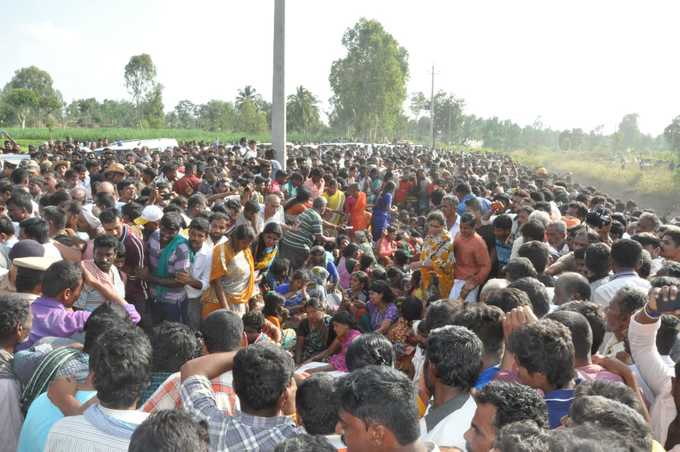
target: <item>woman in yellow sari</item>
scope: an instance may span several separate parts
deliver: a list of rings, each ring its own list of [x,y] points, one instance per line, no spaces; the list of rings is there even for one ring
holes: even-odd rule
[[[228,309],[242,316],[247,312],[248,302],[254,293],[255,283],[255,269],[253,257],[250,246],[256,236],[255,232],[251,226],[243,224],[235,227],[228,241],[214,247],[213,251],[212,264],[210,278],[211,288],[204,297],[202,314],[204,318],[217,309]]]
[[[455,259],[453,249],[453,244],[447,231],[445,218],[442,212],[434,211],[428,215],[427,220],[428,232],[421,251],[420,260],[411,264],[411,268],[421,270],[421,287],[428,298],[432,295],[447,299],[453,283],[454,267]],[[436,276],[438,287],[431,287],[436,279],[432,276]]]
[[[327,202],[327,209],[325,215],[327,221],[335,225],[339,225],[343,218],[344,207],[346,198],[344,192],[338,189],[338,182],[334,179],[329,179],[326,185],[326,189],[323,195]]]

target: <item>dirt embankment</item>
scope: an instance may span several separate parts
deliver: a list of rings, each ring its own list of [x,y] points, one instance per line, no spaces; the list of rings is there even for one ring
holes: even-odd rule
[[[665,193],[657,194],[650,194],[640,193],[631,185],[615,183],[589,175],[584,174],[572,173],[572,180],[577,183],[588,186],[594,186],[600,191],[607,194],[613,198],[625,201],[632,200],[643,209],[652,209],[660,215],[670,218],[680,215],[680,192],[673,190]],[[558,173],[564,173],[558,169],[552,168],[548,164],[547,169]],[[652,168],[648,171],[655,171]]]

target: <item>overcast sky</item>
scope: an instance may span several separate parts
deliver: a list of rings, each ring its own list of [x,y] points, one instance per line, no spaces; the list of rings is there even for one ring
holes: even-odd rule
[[[509,118],[522,125],[533,123],[539,116],[544,125],[559,129],[580,127],[588,131],[602,124],[606,133],[613,132],[624,113],[639,113],[642,132],[657,134],[680,112],[680,58],[678,54],[680,1],[579,0],[417,0],[287,0],[287,92],[292,93],[296,85],[304,85],[320,98],[325,112],[331,92],[328,76],[332,62],[345,54],[340,40],[344,31],[362,17],[376,19],[408,50],[410,69],[408,92],[430,91],[430,65],[436,64],[436,86],[466,100],[466,112],[485,117]],[[118,0],[114,1],[77,0],[52,2],[26,0],[5,2],[0,30],[0,87],[21,67],[35,65],[49,72],[67,102],[75,98],[128,98],[123,81],[123,68],[132,55],[149,52],[158,69],[167,112],[182,98],[201,103],[211,99],[233,100],[238,89],[250,83],[267,99],[271,95],[273,0],[221,1]]]

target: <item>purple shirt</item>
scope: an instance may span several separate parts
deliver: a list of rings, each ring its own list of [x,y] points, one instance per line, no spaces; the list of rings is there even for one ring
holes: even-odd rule
[[[28,341],[20,344],[19,349],[26,349],[45,337],[56,337],[67,338],[77,333],[84,331],[85,324],[92,312],[86,311],[68,311],[59,300],[47,297],[40,297],[31,304],[31,310],[33,322]],[[141,318],[135,308],[132,304],[125,304],[124,307],[133,322],[137,324]]]
[[[398,319],[399,315],[398,309],[394,303],[390,303],[385,310],[381,312],[373,303],[369,301],[366,305],[369,313],[371,326],[373,330],[377,330],[380,327],[384,320],[389,320],[392,324]]]

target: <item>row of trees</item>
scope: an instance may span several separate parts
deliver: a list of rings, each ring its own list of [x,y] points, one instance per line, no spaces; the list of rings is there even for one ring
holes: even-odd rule
[[[131,96],[131,101],[106,99],[99,101],[94,98],[78,99],[66,104],[60,92],[54,88],[50,74],[34,66],[19,69],[0,93],[0,124],[27,127],[91,127],[198,128],[213,131],[238,131],[252,133],[267,132],[271,123],[271,104],[263,99],[251,85],[239,90],[234,101],[212,100],[204,104],[195,104],[189,100],[182,100],[166,115],[163,110],[163,86],[157,81],[157,70],[150,56],[143,54],[131,58],[124,71],[125,85]],[[308,90],[301,85],[288,99],[288,127],[290,131],[300,132],[308,136],[317,132],[324,126],[320,118],[319,100]]]
[[[434,95],[434,116],[430,97],[422,92],[413,93],[409,98],[410,116],[404,111],[407,95],[406,85],[409,77],[408,52],[378,21],[361,19],[343,34],[342,43],[346,49],[346,55],[332,63],[329,80],[333,92],[327,127],[321,120],[318,98],[301,85],[287,100],[288,130],[302,133],[308,139],[323,134],[370,141],[401,139],[430,142],[433,115],[435,137],[438,143],[457,145],[477,144],[496,149],[547,148],[569,151],[586,149],[620,151],[631,149],[644,150],[671,148],[680,151],[680,116],[674,119],[661,136],[654,137],[640,133],[637,114],[625,114],[615,134],[605,134],[602,126],[590,131],[575,129],[558,131],[544,126],[539,118],[533,124],[522,127],[512,121],[498,118],[481,118],[465,112],[465,101],[451,93],[440,91]],[[42,127],[49,126],[101,127],[198,128],[213,131],[240,131],[250,133],[267,132],[271,123],[271,106],[251,85],[239,90],[234,100],[211,100],[203,104],[196,104],[189,100],[181,100],[167,115],[163,110],[163,87],[157,78],[157,70],[150,56],[144,54],[131,57],[124,69],[124,82],[131,100],[117,100],[77,99],[66,105],[60,92],[54,88],[51,75],[35,66],[19,69],[0,93],[0,124]]]

